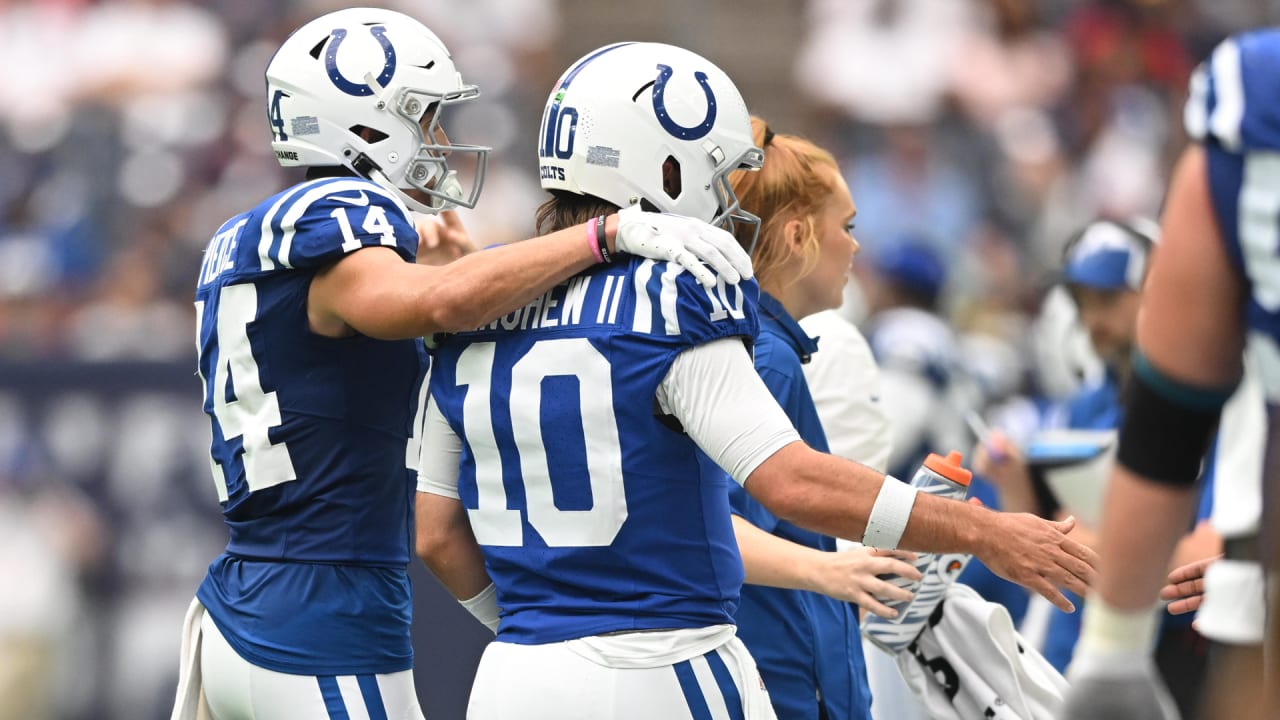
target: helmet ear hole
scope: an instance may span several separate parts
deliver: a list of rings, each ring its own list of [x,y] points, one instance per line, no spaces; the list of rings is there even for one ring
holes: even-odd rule
[[[670,198],[675,199],[679,197],[682,191],[682,183],[680,163],[674,156],[669,155],[664,161],[662,169],[663,177],[663,190]]]
[[[349,131],[358,136],[366,142],[370,144],[375,144],[389,138],[388,134],[374,128],[358,124],[350,127]]]
[[[324,46],[329,39],[328,35],[319,41],[310,51],[309,53],[313,59],[319,60]]]

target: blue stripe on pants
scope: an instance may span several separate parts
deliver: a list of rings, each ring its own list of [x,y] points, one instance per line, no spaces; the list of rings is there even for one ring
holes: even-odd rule
[[[692,716],[693,720],[712,720],[710,711],[691,665],[690,661],[682,661],[672,666],[676,674]]]
[[[350,720],[335,676],[316,676],[330,720]]]
[[[730,720],[745,720],[743,705],[737,686],[727,666],[717,650],[713,650],[705,655],[713,675],[717,682],[729,713]]]
[[[357,680],[370,720],[388,720],[388,718],[375,675],[358,675]]]

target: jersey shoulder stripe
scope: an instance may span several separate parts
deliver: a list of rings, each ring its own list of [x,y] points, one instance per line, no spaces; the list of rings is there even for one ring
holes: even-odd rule
[[[757,307],[760,289],[753,279],[734,286],[719,279],[714,288],[705,287],[679,264],[636,258],[630,284],[631,305],[629,326],[632,333],[662,339],[681,339],[695,344],[730,335],[746,335],[754,337],[758,331]]]
[[[1238,153],[1253,150],[1280,150],[1280,103],[1275,102],[1280,84],[1280,29],[1264,29],[1234,36],[1220,43],[1207,60],[1198,67],[1191,78],[1187,102],[1184,112],[1184,123],[1189,136],[1200,142],[1212,141],[1230,152]]]
[[[411,215],[400,198],[373,182],[362,178],[325,178],[300,184],[278,195],[261,216],[258,250],[261,271],[269,271],[280,268],[314,267],[332,261],[335,257],[369,245],[381,245],[395,248],[411,262],[416,256],[417,236]]]
[[[629,258],[614,265],[599,265],[561,283],[523,306],[472,331],[461,333],[473,340],[496,338],[515,331],[531,333],[535,336],[585,334],[592,337],[631,336],[670,346],[691,346],[730,336],[757,336],[759,288],[752,279],[733,286],[722,281],[713,288],[704,287],[680,265],[641,258]]]

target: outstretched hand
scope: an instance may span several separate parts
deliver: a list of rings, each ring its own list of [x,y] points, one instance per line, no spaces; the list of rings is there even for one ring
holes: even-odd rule
[[[1220,559],[1221,554],[1213,557],[1193,562],[1177,568],[1170,572],[1167,579],[1168,584],[1160,590],[1160,599],[1170,601],[1167,612],[1176,615],[1197,611],[1203,602],[1204,588],[1204,576],[1208,566]]]
[[[1083,597],[1095,579],[1098,557],[1095,551],[1067,536],[1075,526],[1076,520],[1070,517],[1062,521],[1050,521],[1028,513],[994,513],[995,522],[988,533],[988,547],[976,556],[998,575],[1036,592],[1066,612],[1074,612],[1075,607],[1059,589],[1064,587]]]
[[[645,212],[636,204],[620,211],[615,243],[617,251],[681,265],[706,287],[715,287],[718,276],[730,284],[737,284],[741,279],[753,277],[750,258],[731,233],[700,220],[673,214]]]

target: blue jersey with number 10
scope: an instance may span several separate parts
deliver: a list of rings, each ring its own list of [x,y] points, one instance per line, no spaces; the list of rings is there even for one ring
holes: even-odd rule
[[[1270,397],[1280,397],[1280,302],[1280,28],[1240,34],[1221,43],[1192,77],[1185,117],[1188,133],[1205,146],[1214,211],[1230,256],[1249,289],[1246,317],[1252,346]]]
[[[729,513],[727,477],[700,480],[697,446],[671,422],[661,419],[654,395],[678,354],[690,347],[724,337],[752,338],[757,330],[754,282],[707,290],[678,265],[631,258],[614,266],[599,266],[562,284],[527,306],[476,331],[446,337],[435,352],[430,393],[463,444],[458,491],[494,582],[502,615],[498,638],[509,643],[540,644],[616,631],[730,625],[744,576]]]
[[[306,302],[313,274],[349,253],[371,246],[387,246],[412,263],[418,239],[404,204],[374,183],[358,178],[330,178],[296,185],[225,223],[207,248],[197,288],[199,368],[205,391],[204,409],[212,421],[211,466],[231,539],[225,553],[214,561],[197,595],[229,643],[249,662],[277,671],[314,676],[396,672],[412,666],[409,632],[411,597],[406,571],[411,545],[415,418],[424,398],[425,351],[420,341],[382,341],[359,335],[333,340],[310,332]]]

